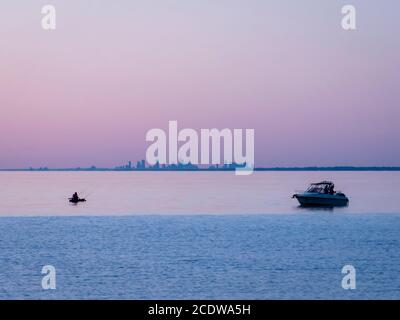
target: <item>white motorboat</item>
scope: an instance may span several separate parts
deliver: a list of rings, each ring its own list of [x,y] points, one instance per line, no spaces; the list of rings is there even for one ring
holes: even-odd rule
[[[318,183],[312,183],[306,191],[294,194],[292,198],[296,198],[299,202],[301,206],[324,206],[328,207],[343,206],[348,206],[349,200],[343,192],[338,192],[334,191],[334,184],[330,181],[323,181]]]

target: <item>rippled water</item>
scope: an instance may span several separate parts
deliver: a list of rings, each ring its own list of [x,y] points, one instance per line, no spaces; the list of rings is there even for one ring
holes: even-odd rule
[[[209,173],[0,173],[0,299],[61,299],[353,299],[400,299],[400,210],[398,200],[400,177],[398,173],[330,172],[257,173],[250,177],[235,177],[232,172]],[[295,200],[290,198],[292,192],[310,182],[331,178],[350,198],[350,207],[341,209],[329,210],[299,209]],[[43,290],[41,286],[41,270],[44,265],[53,265],[56,269],[57,290]],[[356,290],[344,290],[341,286],[343,265],[352,264],[356,269]],[[72,206],[66,202],[66,195],[80,188],[89,195],[87,204]]]
[[[288,215],[212,216],[143,216],[121,217],[82,217],[0,218],[0,250],[1,254],[0,273],[0,298],[85,299],[91,298],[100,299],[292,299],[329,299],[400,299],[399,249],[400,241],[400,215],[353,215],[316,213],[312,214]],[[41,289],[41,267],[49,264],[55,266],[57,273],[57,290],[46,291]],[[341,288],[341,267],[351,263],[356,269],[356,290],[350,291]]]

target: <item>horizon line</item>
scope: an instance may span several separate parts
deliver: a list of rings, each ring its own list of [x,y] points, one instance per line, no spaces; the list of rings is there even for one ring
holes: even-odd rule
[[[46,167],[32,168],[0,168],[0,171],[5,172],[25,172],[38,171],[42,172],[51,171],[83,171],[87,172],[100,171],[193,171],[235,171],[234,167],[229,168],[219,167],[189,167],[163,168],[147,167],[143,168],[127,167],[116,167],[112,168],[106,167],[103,168],[92,166],[90,167],[60,168],[50,168]],[[254,167],[253,171],[400,171],[400,166],[320,166],[290,166],[286,167]]]

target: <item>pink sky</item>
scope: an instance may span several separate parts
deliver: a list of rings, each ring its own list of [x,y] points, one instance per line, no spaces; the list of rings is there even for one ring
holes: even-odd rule
[[[352,1],[358,10],[358,29],[349,33],[340,28],[340,1],[325,2],[310,0],[295,4],[291,1],[225,0],[184,1],[180,0],[136,1],[36,1],[0,3],[0,168],[39,167],[113,166],[144,158],[147,145],[144,134],[151,128],[167,128],[169,120],[177,120],[180,128],[255,128],[255,160],[257,166],[400,165],[400,153],[398,145],[400,110],[399,82],[400,49],[398,13],[400,9],[398,1],[387,0],[378,2]],[[40,29],[40,6],[49,3],[55,5],[57,12],[57,29],[51,32]]]

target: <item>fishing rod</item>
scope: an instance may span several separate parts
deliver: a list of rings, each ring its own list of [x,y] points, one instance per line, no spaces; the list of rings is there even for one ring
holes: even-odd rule
[[[93,191],[90,192],[84,195],[84,198],[88,198],[92,193],[93,195]]]

